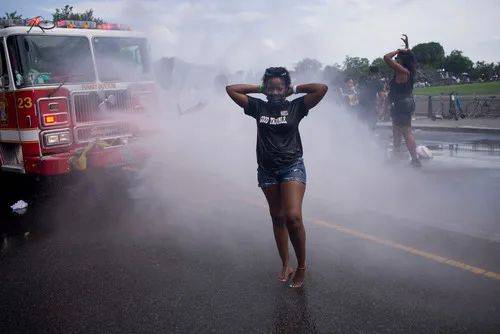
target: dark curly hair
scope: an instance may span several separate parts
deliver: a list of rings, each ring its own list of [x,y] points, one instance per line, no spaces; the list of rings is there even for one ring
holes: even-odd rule
[[[291,85],[291,80],[290,75],[288,71],[285,67],[270,67],[265,70],[264,76],[263,74],[262,81],[265,88],[267,86],[267,82],[272,78],[280,78],[284,80],[285,82],[285,86],[288,87]]]
[[[416,58],[413,52],[411,51],[407,51],[405,52],[401,52],[397,55],[397,59],[401,60],[401,65],[407,69],[412,75],[414,75],[416,71],[416,67],[417,63]]]

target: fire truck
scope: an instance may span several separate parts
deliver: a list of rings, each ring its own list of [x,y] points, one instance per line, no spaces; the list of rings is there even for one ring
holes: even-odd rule
[[[142,159],[147,155],[136,144],[141,132],[136,117],[155,106],[155,85],[152,77],[148,41],[144,36],[121,25],[78,21],[58,21],[50,26],[41,24],[40,20],[0,20],[0,170],[37,175],[55,175],[68,173],[73,170],[101,167],[124,166]]]

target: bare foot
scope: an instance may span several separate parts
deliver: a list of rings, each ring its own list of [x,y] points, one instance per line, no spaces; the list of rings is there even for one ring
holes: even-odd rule
[[[289,277],[293,272],[293,270],[291,267],[287,266],[283,266],[282,270],[279,275],[278,278],[281,282],[285,282],[288,281]]]
[[[306,268],[304,267],[302,268],[297,268],[294,275],[291,283],[289,286],[289,287],[294,288],[298,288],[302,287],[304,282],[305,276],[305,272]]]

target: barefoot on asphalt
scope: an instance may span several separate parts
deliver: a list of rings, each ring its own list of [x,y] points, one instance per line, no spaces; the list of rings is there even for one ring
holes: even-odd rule
[[[305,268],[297,268],[294,274],[292,281],[289,286],[291,288],[300,288],[303,286],[305,277]]]
[[[285,282],[288,281],[290,275],[293,274],[293,268],[292,268],[288,266],[284,266],[278,277],[278,278],[281,282]]]

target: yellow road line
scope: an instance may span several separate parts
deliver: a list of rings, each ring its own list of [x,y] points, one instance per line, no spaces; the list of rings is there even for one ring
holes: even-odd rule
[[[319,225],[334,229],[340,232],[354,236],[359,238],[377,243],[415,255],[423,257],[436,262],[441,263],[467,271],[475,274],[480,275],[496,280],[500,281],[500,274],[477,267],[458,261],[437,255],[429,252],[423,251],[388,240],[384,239],[340,225],[331,223],[321,220],[313,220],[313,223]]]
[[[492,271],[490,271],[474,266],[455,260],[424,251],[388,240],[378,237],[337,224],[335,224],[321,220],[311,220],[314,224],[323,226],[337,230],[337,231],[369,241],[388,246],[394,249],[396,249],[415,255],[426,258],[430,260],[464,270],[475,274],[484,276],[488,278],[500,281],[500,274]],[[247,200],[246,203],[266,209],[268,207],[259,202]]]

